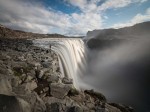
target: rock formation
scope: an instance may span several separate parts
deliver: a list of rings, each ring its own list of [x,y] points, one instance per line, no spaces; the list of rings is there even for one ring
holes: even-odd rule
[[[98,30],[90,31],[88,32],[86,37],[85,40],[86,41],[89,48],[94,49],[98,48],[103,49],[105,47],[110,47],[117,44],[117,45],[120,44],[125,41],[135,41],[137,39],[149,39],[150,31],[150,22],[143,22],[145,23],[140,23],[130,27],[128,27],[117,29],[108,29]]]

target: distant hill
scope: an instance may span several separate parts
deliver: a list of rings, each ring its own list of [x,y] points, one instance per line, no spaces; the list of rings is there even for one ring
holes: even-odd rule
[[[0,38],[3,39],[1,38],[15,39],[31,39],[35,38],[33,39],[38,38],[68,38],[70,37],[66,36],[58,34],[42,34],[27,32],[17,30],[13,30],[6,27],[2,25],[0,25]]]
[[[89,47],[90,48],[100,48],[106,46],[112,45],[115,44],[119,44],[120,42],[132,40],[139,39],[150,39],[150,22],[143,22],[145,23],[140,23],[130,27],[126,27],[118,29],[107,29],[99,30],[89,31],[87,34],[86,38],[87,44]]]

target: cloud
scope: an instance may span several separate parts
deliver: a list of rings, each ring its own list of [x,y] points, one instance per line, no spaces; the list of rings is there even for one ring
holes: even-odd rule
[[[71,5],[79,7],[81,9],[87,4],[87,0],[63,0],[66,2],[70,3]]]
[[[128,26],[132,26],[132,25],[146,21],[149,21],[150,19],[150,8],[148,8],[145,12],[145,14],[140,14],[140,13],[136,15],[130,20],[124,23],[118,23],[113,25],[114,28],[120,28]]]
[[[103,1],[101,0],[63,0],[69,3],[74,6],[78,7],[82,10],[81,11],[85,12],[94,10],[93,11],[97,10],[96,11],[96,12],[108,10],[106,9],[119,8],[125,7],[133,3],[143,3],[149,0],[117,0],[111,1],[113,0],[107,0],[104,2],[100,4],[99,3]]]
[[[41,4],[28,2],[29,1],[19,0],[5,0],[1,1],[0,2],[0,23],[9,27],[16,29],[33,32],[44,33],[59,33],[69,35],[85,35],[87,31],[100,28],[102,22],[101,17],[99,14],[95,13],[79,13],[81,14],[75,13],[71,14],[71,15],[63,13],[59,11],[56,11],[52,9],[48,9]],[[82,1],[78,0],[78,4],[77,2],[75,5],[80,7],[82,4],[86,4]],[[72,3],[74,3],[73,0]]]
[[[147,0],[141,0],[141,3],[149,1]]]
[[[98,29],[102,27],[102,19],[100,15],[96,13],[80,13],[82,14],[73,13],[71,17],[73,18],[71,19],[75,21],[74,25],[73,23],[71,27],[70,31],[71,30],[73,29],[75,34],[78,34],[80,31],[81,35],[82,33],[96,29]]]
[[[60,11],[57,11],[53,9],[45,7],[44,5],[36,1],[24,0],[0,0],[0,24],[2,24],[12,28],[15,29],[32,32],[43,33],[58,33],[68,35],[84,35],[89,31],[96,29],[100,29],[103,28],[103,23],[104,19],[106,19],[103,14],[105,10],[112,8],[115,8],[124,7],[134,2],[138,2],[141,0],[119,0],[111,1],[113,0],[108,0],[103,3],[100,3],[103,1],[99,0],[64,0],[64,1],[72,6],[78,7],[81,11],[82,12],[78,13],[75,12],[71,14],[67,14]],[[143,2],[145,1],[147,0],[143,0]]]
[[[117,0],[111,1],[113,0],[108,0],[105,2],[100,6],[99,7],[98,11],[99,10],[105,10],[115,8],[115,9],[125,7],[134,3],[143,3],[147,1],[148,0]]]

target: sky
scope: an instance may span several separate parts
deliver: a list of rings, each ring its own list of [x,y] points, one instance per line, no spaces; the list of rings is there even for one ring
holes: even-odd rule
[[[129,26],[131,26],[135,24],[147,21],[150,21],[150,0],[0,0],[0,24],[1,24],[8,27],[13,29],[25,31],[30,32],[46,34],[56,33],[65,35],[74,36],[86,35],[87,32],[90,31],[97,29],[115,28],[119,28]]]

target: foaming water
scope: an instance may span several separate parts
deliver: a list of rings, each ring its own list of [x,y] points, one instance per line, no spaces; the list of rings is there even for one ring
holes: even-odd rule
[[[79,77],[83,75],[85,73],[86,69],[86,56],[84,42],[79,38],[73,39],[75,38],[47,38],[43,39],[39,39],[33,40],[34,45],[49,49],[51,45],[51,49],[57,53],[58,54],[59,64],[62,74],[63,78],[65,75],[65,77],[72,78],[73,80],[74,86],[79,89],[80,89],[80,84],[78,84],[82,82],[78,81],[81,79]]]

